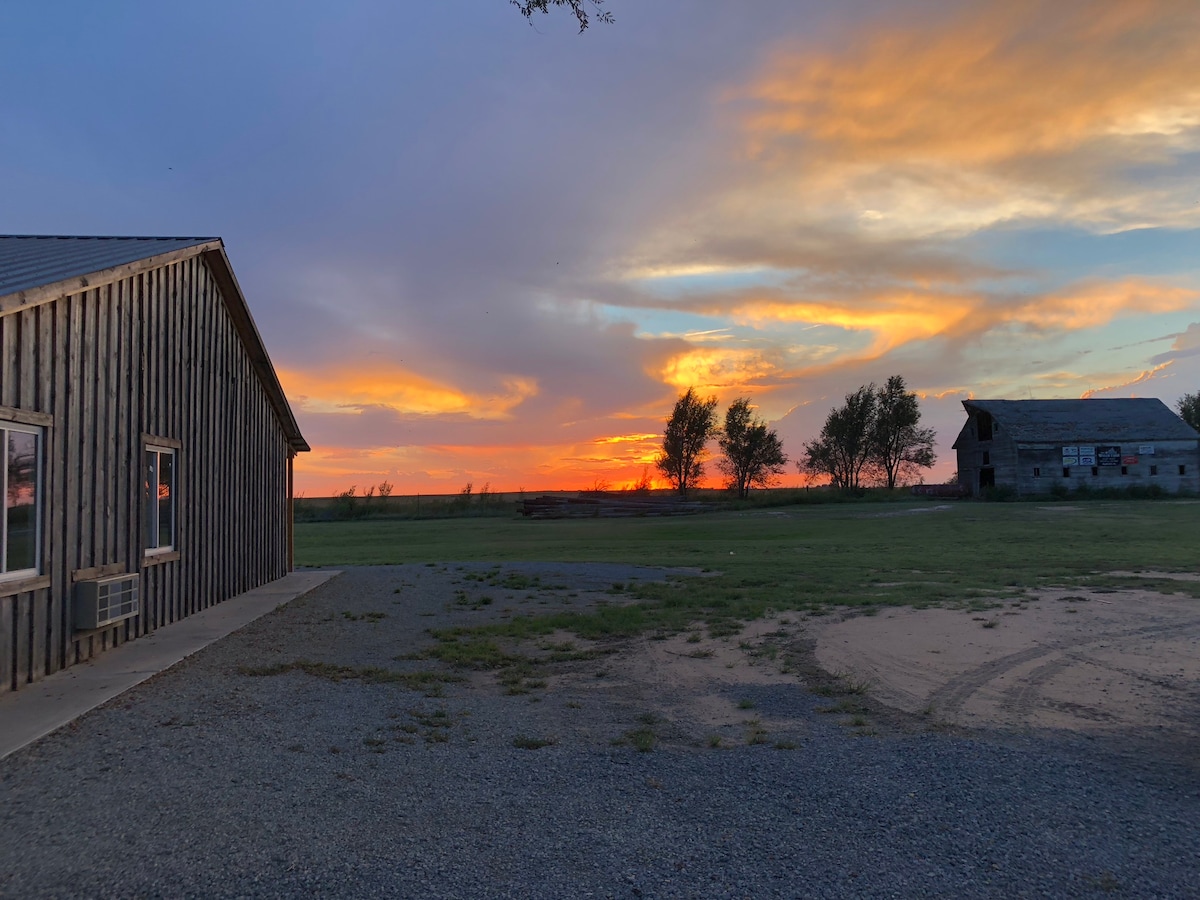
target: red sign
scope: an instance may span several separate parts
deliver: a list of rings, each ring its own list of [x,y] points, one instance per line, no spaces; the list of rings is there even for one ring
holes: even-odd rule
[[[1138,463],[1138,456],[1123,456],[1121,460],[1121,465],[1134,465]]]

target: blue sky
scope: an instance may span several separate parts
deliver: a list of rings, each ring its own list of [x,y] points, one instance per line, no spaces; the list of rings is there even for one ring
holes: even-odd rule
[[[579,33],[564,13],[525,21],[503,0],[410,4],[381,2],[180,4],[51,2],[0,7],[0,227],[7,233],[221,235],[313,452],[299,461],[299,489],[311,495],[390,480],[400,492],[454,491],[467,482],[505,491],[633,482],[649,462],[676,394],[691,385],[724,401],[749,395],[795,458],[842,397],[862,384],[903,374],[939,435],[938,479],[949,473],[964,397],[1158,396],[1168,403],[1200,388],[1200,59],[1200,8],[1184,0],[828,3],[762,0],[750,7],[711,0],[608,1],[616,22]]]

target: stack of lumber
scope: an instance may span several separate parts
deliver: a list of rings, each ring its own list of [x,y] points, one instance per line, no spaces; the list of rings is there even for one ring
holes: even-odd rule
[[[713,510],[712,504],[684,501],[673,498],[657,498],[635,495],[611,495],[600,493],[591,493],[583,496],[573,497],[543,496],[519,501],[520,512],[526,517],[543,519],[558,518],[657,516],[667,516],[694,514]]]

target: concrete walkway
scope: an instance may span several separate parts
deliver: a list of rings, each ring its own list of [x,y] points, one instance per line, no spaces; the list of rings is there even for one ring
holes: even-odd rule
[[[0,760],[65,725],[98,706],[280,606],[308,592],[341,573],[337,570],[296,571],[268,584],[258,587],[100,655],[94,661],[78,664],[0,698]]]

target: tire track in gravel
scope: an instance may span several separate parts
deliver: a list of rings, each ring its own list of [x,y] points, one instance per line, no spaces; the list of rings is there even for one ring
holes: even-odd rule
[[[1041,688],[1056,674],[1078,661],[1096,662],[1082,656],[1081,651],[1115,642],[1126,643],[1169,633],[1177,637],[1200,635],[1200,622],[1185,624],[1173,622],[1098,633],[1083,639],[1054,641],[1009,654],[976,667],[950,680],[931,694],[927,702],[944,715],[957,713],[971,697],[990,683],[1033,661],[1055,654],[1074,654],[1050,661],[1036,668],[1014,694],[1012,690],[1012,710],[1023,718],[1027,717],[1040,695]]]

